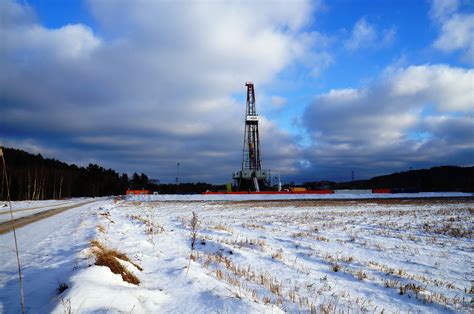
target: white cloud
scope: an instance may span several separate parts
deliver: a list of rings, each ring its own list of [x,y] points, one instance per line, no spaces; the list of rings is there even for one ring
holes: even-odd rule
[[[75,25],[67,25],[58,29],[49,30],[37,25],[15,33],[15,38],[6,39],[15,44],[9,47],[15,49],[20,49],[24,51],[29,51],[32,55],[35,54],[39,58],[59,58],[68,61],[71,59],[86,57],[100,46],[101,40],[94,36],[91,29],[83,25],[77,24]],[[11,35],[12,33],[7,33]]]
[[[31,8],[10,1],[0,0],[2,10],[2,49],[0,53],[0,83],[1,93],[0,126],[11,134],[25,135],[36,138],[38,147],[56,147],[57,151],[75,151],[79,157],[84,150],[104,162],[106,167],[114,165],[128,171],[144,171],[163,178],[175,176],[168,167],[178,159],[195,171],[192,175],[197,178],[229,179],[230,175],[240,164],[245,103],[238,103],[228,95],[245,92],[244,81],[252,80],[264,94],[264,86],[274,80],[277,74],[289,65],[304,59],[309,46],[324,39],[304,31],[319,3],[307,0],[260,2],[247,1],[225,2],[117,1],[90,1],[88,5],[100,28],[100,35],[83,24],[68,25],[55,29],[46,28],[38,23]],[[297,163],[294,156],[288,154],[281,148],[293,141],[276,127],[265,127],[263,122],[262,137],[266,139],[262,144],[263,156],[268,163],[264,165]],[[142,164],[140,169],[129,169],[138,163]]]
[[[332,90],[325,94],[318,96],[306,110],[303,122],[312,138],[312,144],[306,151],[306,158],[312,162],[316,167],[332,168],[342,171],[355,167],[368,173],[382,166],[396,170],[415,163],[434,164],[452,163],[465,164],[474,153],[474,124],[471,116],[474,110],[473,84],[474,80],[474,70],[438,65],[422,65],[403,68],[393,68],[387,69],[377,83],[363,88]]]
[[[284,97],[273,95],[275,96],[271,96],[271,100],[270,100],[272,105],[278,108],[284,107],[287,103],[287,99]]]
[[[456,68],[445,65],[425,65],[421,66],[412,66],[402,69],[398,69],[390,71],[386,74],[392,76],[389,80],[391,87],[391,95],[395,97],[407,97],[413,103],[425,103],[432,102],[436,106],[438,110],[448,112],[458,111],[465,112],[473,112],[474,108],[474,71],[470,69]]]
[[[54,59],[58,58],[63,61],[70,61],[74,59],[88,56],[101,45],[101,40],[95,36],[90,28],[81,24],[70,24],[57,29],[48,29],[43,27],[36,23],[36,19],[33,11],[28,7],[24,7],[13,2],[2,0],[0,3],[0,12],[2,9],[2,28],[0,28],[0,38],[2,38],[2,49],[0,53],[3,59],[13,55],[27,59]]]
[[[432,0],[431,6],[430,13],[431,18],[441,21],[441,20],[445,19],[445,17],[450,15],[457,11],[459,6],[459,0]]]
[[[363,17],[356,22],[352,31],[349,39],[345,43],[345,48],[352,52],[363,48],[374,47],[376,45],[379,47],[390,45],[393,41],[395,37],[396,32],[394,28],[385,29],[381,30],[377,30],[375,26],[369,23],[365,17]]]
[[[453,52],[459,50],[463,51],[463,60],[469,63],[474,63],[474,14],[455,14],[447,20],[442,23],[440,35],[434,43],[433,46],[438,49],[446,53]]]
[[[376,30],[372,25],[367,22],[365,18],[361,18],[355,25],[352,31],[351,36],[345,45],[346,49],[353,51],[358,49],[369,44],[371,44],[375,41],[376,37]]]
[[[438,37],[433,44],[433,47],[445,53],[450,53],[458,51],[462,54],[461,59],[467,63],[474,64],[474,14],[464,13],[460,12],[461,8],[459,1],[453,0],[439,0],[434,2],[433,0],[430,15],[433,20],[440,28],[440,32]]]
[[[335,62],[334,55],[329,51],[336,40],[335,37],[331,37],[317,31],[312,31],[310,32],[304,32],[299,34],[297,38],[298,45],[296,45],[294,50],[298,60],[306,69],[310,77],[318,77],[321,73]]]

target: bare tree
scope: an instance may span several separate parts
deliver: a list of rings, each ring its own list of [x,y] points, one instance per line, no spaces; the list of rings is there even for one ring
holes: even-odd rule
[[[62,189],[63,179],[63,175],[61,175],[61,177],[59,189],[59,199],[61,199],[62,195]]]

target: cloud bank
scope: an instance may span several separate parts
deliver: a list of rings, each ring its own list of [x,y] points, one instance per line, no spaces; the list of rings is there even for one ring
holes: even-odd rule
[[[356,169],[367,176],[379,174],[380,169],[398,170],[424,166],[446,164],[446,159],[455,164],[472,164],[474,155],[474,123],[472,116],[474,109],[473,87],[474,77],[474,70],[452,67],[444,65],[421,65],[402,68],[388,68],[378,82],[362,88],[332,90],[325,94],[318,96],[306,110],[303,122],[309,133],[312,141],[311,147],[306,150],[306,159],[313,164],[313,171],[323,176],[330,176],[346,172],[348,177],[349,169]]]
[[[57,29],[49,29],[40,25],[32,9],[14,2],[1,0],[1,9],[5,17],[0,36],[5,44],[1,51],[0,75],[1,99],[0,120],[2,131],[7,137],[5,144],[41,147],[57,153],[55,157],[81,163],[92,161],[126,171],[143,171],[166,180],[174,177],[176,162],[181,161],[183,176],[190,180],[224,181],[230,177],[231,172],[239,168],[240,164],[245,103],[232,95],[245,93],[245,81],[254,80],[258,92],[284,68],[302,57],[312,41],[300,41],[300,37],[311,38],[304,29],[318,3],[302,0],[294,1],[289,5],[283,1],[253,3],[244,1],[229,3],[210,2],[188,3],[165,1],[90,1],[88,5],[98,25],[97,32],[82,24],[66,25]],[[294,141],[275,124],[263,119],[264,165],[270,167],[278,163],[292,167],[293,159],[288,159],[288,148],[294,146]]]
[[[82,165],[92,161],[124,172],[143,172],[164,182],[172,182],[176,174],[176,163],[180,162],[182,181],[226,182],[240,166],[245,104],[245,82],[251,80],[256,84],[257,111],[270,113],[261,117],[261,135],[264,167],[281,171],[284,178],[300,181],[321,179],[348,180],[352,169],[361,177],[419,167],[447,164],[471,165],[474,159],[473,119],[473,69],[443,64],[426,64],[382,67],[382,74],[372,83],[320,92],[306,89],[303,104],[296,95],[271,88],[275,86],[292,85],[292,80],[309,80],[308,86],[316,86],[322,71],[337,63],[332,50],[339,43],[348,56],[359,50],[392,44],[396,28],[380,29],[370,23],[368,17],[360,17],[348,39],[333,37],[317,29],[313,20],[321,6],[319,2],[306,0],[261,2],[245,1],[228,2],[118,1],[92,0],[86,3],[95,22],[93,28],[83,24],[70,24],[55,28],[43,27],[31,7],[9,0],[0,0],[1,23],[0,76],[0,133],[6,146],[13,146]],[[439,33],[432,46],[444,53],[459,53],[464,60],[470,60],[472,52],[472,14],[463,13],[457,1],[433,1],[429,15]],[[294,119],[298,134],[280,128],[278,122]],[[286,81],[278,76],[288,68],[290,73]],[[281,117],[288,112],[292,117]]]
[[[433,44],[433,47],[445,53],[459,52],[461,55],[461,60],[469,64],[474,64],[474,14],[470,13],[462,13],[458,11],[461,6],[460,0],[433,0],[430,15],[432,19],[440,29],[439,35]]]
[[[378,30],[375,25],[373,25],[367,21],[366,16],[357,21],[353,28],[350,36],[345,43],[344,47],[349,51],[353,52],[357,50],[367,48],[382,47],[390,45],[393,41],[396,33],[395,28],[391,28]]]

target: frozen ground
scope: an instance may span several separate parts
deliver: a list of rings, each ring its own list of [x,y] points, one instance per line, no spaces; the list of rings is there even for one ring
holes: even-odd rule
[[[215,201],[202,202],[123,201],[103,200],[67,211],[18,230],[25,280],[25,301],[30,312],[122,312],[206,313],[211,312],[340,312],[473,312],[473,222],[474,200],[470,198],[443,198],[445,199],[272,201]],[[20,310],[12,237],[10,233],[0,236],[0,303],[0,312],[16,313]],[[103,246],[126,254],[131,262],[120,260],[121,264],[140,279],[139,285],[130,284],[104,266],[96,266],[90,241],[94,239]],[[191,220],[193,210],[198,216],[196,247],[191,251]],[[57,289],[61,283],[68,286],[60,295]]]
[[[343,194],[336,193],[332,194],[248,194],[212,194],[204,195],[200,194],[178,195],[144,195],[128,196],[128,200],[149,201],[240,201],[263,200],[311,200],[352,199],[382,199],[405,198],[416,198],[465,197],[474,196],[474,193],[448,192],[434,192],[412,193],[386,194],[376,194],[368,193],[362,194],[354,192],[354,193],[347,192]]]

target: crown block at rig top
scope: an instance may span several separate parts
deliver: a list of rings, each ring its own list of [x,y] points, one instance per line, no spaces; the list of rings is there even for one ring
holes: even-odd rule
[[[259,120],[256,110],[254,85],[252,82],[246,82],[247,92],[246,111],[245,122],[244,141],[242,159],[242,169],[233,173],[233,178],[239,191],[247,191],[251,190],[256,191],[260,191],[261,188],[265,188],[268,184],[270,176],[270,170],[262,170],[261,163],[260,144],[258,124]]]

